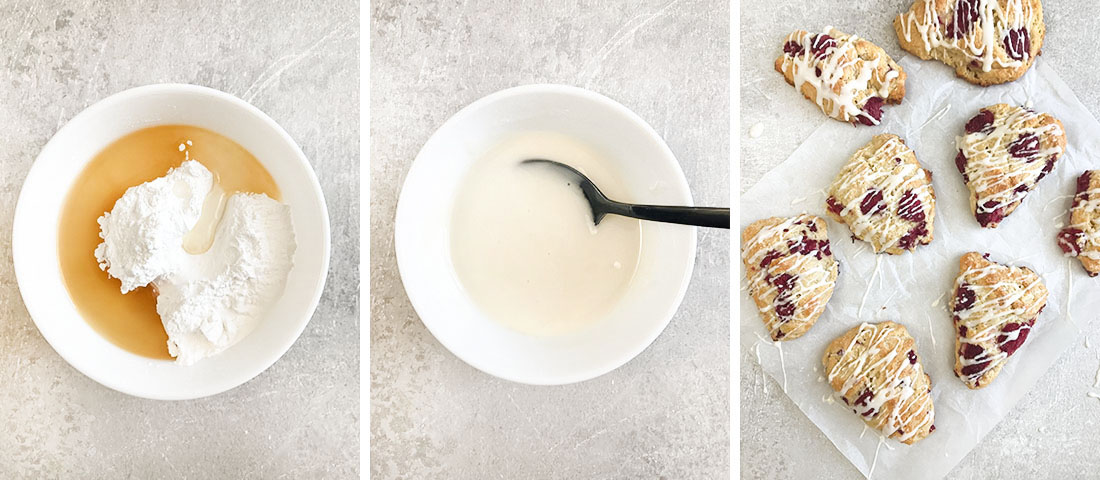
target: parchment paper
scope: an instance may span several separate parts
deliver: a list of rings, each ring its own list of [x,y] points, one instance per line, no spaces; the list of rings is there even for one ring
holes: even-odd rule
[[[1064,257],[1055,242],[1055,234],[1067,219],[1076,178],[1084,169],[1100,167],[1100,125],[1052,69],[1039,60],[1024,77],[1010,84],[983,88],[958,80],[947,66],[906,56],[899,61],[908,74],[904,104],[886,107],[882,126],[856,127],[828,119],[786,161],[767,174],[741,197],[741,228],[763,217],[810,213],[825,217],[824,192],[851,153],[880,133],[896,133],[906,141],[924,167],[932,171],[937,203],[933,243],[901,256],[875,255],[866,243],[851,239],[847,226],[829,220],[829,239],[842,268],[834,295],[814,327],[801,338],[775,346],[768,338],[742,275],[741,311],[741,346],[759,359],[762,367],[850,461],[866,476],[885,479],[942,478],[997,424],[1073,342],[1081,342],[1090,321],[1100,310],[1100,278],[1089,278],[1075,259]],[[841,403],[829,401],[834,393],[822,377],[821,357],[827,344],[860,322],[899,321],[914,336],[924,368],[932,378],[936,431],[913,447],[882,437]],[[1002,102],[1028,106],[1061,119],[1067,132],[1068,150],[1056,167],[996,230],[980,229],[968,207],[968,192],[954,164],[955,142],[965,123],[982,107]],[[970,391],[953,373],[955,333],[947,306],[961,255],[969,251],[989,252],[993,261],[1030,267],[1042,277],[1051,295],[1030,336],[991,385],[981,390]]]

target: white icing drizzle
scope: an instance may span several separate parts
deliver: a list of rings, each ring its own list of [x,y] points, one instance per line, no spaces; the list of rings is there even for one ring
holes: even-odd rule
[[[1100,368],[1098,368],[1097,372],[1093,386],[1095,388],[1100,388]]]
[[[934,333],[934,329],[932,323],[931,317],[930,315],[926,317],[929,327],[929,332],[935,353],[939,351],[936,345],[936,341]]]
[[[830,187],[828,194],[839,203],[841,193],[857,189],[859,194],[845,203],[839,215],[857,238],[869,242],[876,253],[881,253],[897,245],[917,224],[899,216],[900,202],[906,193],[911,192],[920,203],[919,210],[924,216],[926,224],[931,224],[934,214],[934,195],[931,182],[927,182],[925,170],[916,162],[910,162],[905,159],[914,153],[898,136],[886,135],[888,139],[867,155],[866,151],[877,141],[878,137],[855,153],[850,161],[846,164]],[[883,209],[863,215],[861,208],[864,198],[869,194],[871,187],[881,192]],[[917,181],[920,185],[909,190],[905,187]],[[901,163],[893,161],[901,158]],[[859,188],[865,184],[868,188]],[[914,249],[919,239],[914,242]]]
[[[939,297],[931,304],[931,307],[937,307],[944,297],[945,295],[946,297],[946,292]]]
[[[785,367],[785,359],[782,347],[782,342],[778,341],[772,342],[777,349],[779,356],[781,364],[781,370],[783,374],[783,381],[782,388],[784,393],[787,393],[787,373]]]
[[[983,72],[990,72],[995,65],[1000,68],[1016,68],[1024,65],[1030,56],[1030,51],[1018,52],[1014,50],[1010,52],[1005,49],[1005,39],[1011,30],[1025,27],[1032,14],[1030,4],[1022,0],[978,0],[978,17],[971,26],[969,32],[956,40],[948,35],[948,26],[954,22],[957,1],[942,21],[935,8],[936,0],[916,0],[924,3],[923,8],[915,8],[908,12],[901,14],[902,35],[907,42],[911,42],[914,29],[919,36],[926,53],[931,53],[933,48],[942,48],[963,54],[972,62],[979,62]],[[1001,55],[994,55],[998,46],[1005,53]],[[1012,42],[1006,42],[1013,49],[1016,45]],[[1012,54],[1024,60],[1014,60]],[[1005,9],[1001,7],[1000,2],[1005,2]],[[922,16],[917,16],[918,11],[923,12]]]
[[[856,400],[853,409],[867,424],[887,436],[898,435],[898,440],[903,442],[930,427],[933,421],[932,396],[914,390],[912,381],[924,375],[920,362],[911,363],[908,357],[909,349],[903,347],[905,336],[896,334],[894,326],[888,323],[875,325],[863,323],[831,369],[827,371],[827,379],[841,397],[855,387],[861,379],[867,379],[869,383],[866,387],[870,393],[870,399]],[[871,383],[871,372],[882,371],[882,380],[878,383]],[[838,389],[833,381],[842,374],[846,380]],[[915,420],[915,428],[903,432],[899,430]],[[889,401],[892,407],[886,413],[881,410]],[[858,342],[864,348],[857,355],[855,346]]]
[[[1100,399],[1100,394],[1093,392],[1089,392],[1088,391],[1087,396],[1093,398]]]
[[[769,340],[757,334],[758,341],[754,345],[756,352],[757,362],[762,366],[759,353],[759,346],[762,341],[774,346],[777,350],[779,355],[783,377],[783,382],[782,386],[784,393],[787,393],[787,373],[785,367],[785,361],[782,346],[782,342]],[[765,385],[765,394],[767,391]]]
[[[879,272],[881,264],[881,256],[876,256],[876,263],[869,282],[868,283],[865,292],[861,301],[859,309],[857,313],[857,318],[862,318],[862,312],[870,290]]]
[[[967,160],[964,170],[969,179],[968,186],[976,199],[975,214],[992,212],[999,208],[1006,208],[1024,199],[1034,187],[1048,160],[1058,157],[1064,152],[1064,147],[1056,142],[1050,147],[1042,148],[1044,139],[1063,135],[1062,128],[1058,123],[1053,122],[1034,127],[1027,124],[1040,118],[1043,114],[1013,106],[1007,116],[993,115],[992,129],[967,134],[957,137],[956,144]],[[1036,153],[1023,158],[1015,158],[1008,152],[1011,144],[1029,134],[1034,135],[1039,143],[1035,149]],[[994,176],[990,172],[1001,172]]]
[[[786,42],[801,45],[801,51],[795,54],[783,53],[782,70],[790,73],[795,88],[801,92],[804,84],[812,85],[816,93],[814,101],[825,114],[843,121],[854,121],[861,116],[868,118],[874,125],[880,124],[878,120],[863,110],[862,106],[871,95],[887,99],[899,72],[891,68],[884,76],[878,73],[879,62],[888,58],[884,53],[871,60],[861,59],[855,47],[860,37],[853,35],[847,35],[827,26],[823,33],[835,40],[835,46],[824,49],[824,56],[815,56],[812,45],[816,35],[805,32],[794,32],[787,37]],[[857,94],[866,91],[872,91],[868,96],[857,98]],[[847,72],[855,72],[854,77],[845,81]],[[873,87],[872,80],[880,85],[877,89]]]
[[[1017,271],[1022,267],[1012,267],[991,262],[987,266],[963,271],[956,280],[955,291],[965,284],[974,294],[973,304],[968,308],[954,312],[958,326],[965,326],[967,335],[958,337],[961,349],[956,354],[961,366],[957,374],[968,383],[973,384],[988,372],[1005,362],[1009,355],[999,348],[1018,339],[1023,332],[1029,332],[1032,327],[1028,322],[1035,319],[1027,316],[1031,306],[1026,304],[1014,309],[1013,304],[1033,295],[1045,300],[1046,290],[1037,274],[1032,273],[1028,276],[1031,280],[1023,287],[1015,281],[1013,277],[1006,281],[996,282],[983,282],[984,278],[1009,269]],[[981,353],[970,359],[961,354],[967,344],[979,346]],[[1004,332],[1004,326],[1010,323],[1020,326],[1014,330]],[[970,366],[976,366],[974,371],[964,374],[963,370]],[[988,349],[982,344],[996,344],[998,349]]]
[[[951,108],[951,104],[949,102],[942,107],[935,113],[926,120],[917,130],[921,131],[928,125],[935,121],[937,121],[949,112]]]
[[[1066,319],[1080,332],[1080,328],[1073,319],[1071,305],[1072,295],[1066,295],[1065,302]],[[1067,292],[1073,292],[1073,274],[1070,268],[1065,269],[1067,280]]]
[[[763,228],[743,245],[743,254],[751,292],[755,298],[763,298],[767,304],[756,303],[770,335],[774,335],[782,325],[790,321],[808,321],[818,318],[833,291],[829,284],[837,268],[834,257],[830,254],[819,259],[814,255],[792,254],[790,242],[794,241],[794,249],[803,246],[802,239],[806,238],[827,243],[827,225],[816,216],[803,214],[783,219],[777,224]],[[774,311],[779,297],[779,288],[769,280],[783,274],[794,275],[794,285],[786,293],[787,302],[795,304],[794,314],[784,319]],[[772,259],[765,267],[760,267],[770,252],[777,252],[779,256]],[[810,223],[816,226],[817,232],[809,230]],[[811,311],[806,311],[806,306],[812,306]],[[755,252],[751,257],[748,252]]]

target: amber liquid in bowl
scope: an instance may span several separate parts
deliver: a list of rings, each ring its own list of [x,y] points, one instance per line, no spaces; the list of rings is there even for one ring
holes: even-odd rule
[[[156,359],[171,359],[167,347],[167,337],[156,309],[156,294],[152,286],[140,288],[123,295],[120,290],[121,283],[99,268],[94,252],[101,241],[97,219],[110,210],[127,189],[162,176],[188,159],[198,161],[213,173],[216,180],[227,194],[238,192],[263,193],[276,200],[281,200],[280,191],[270,174],[252,154],[232,140],[210,130],[187,125],[166,125],[146,128],[126,135],[99,152],[75,180],[62,206],[58,242],[60,267],[64,283],[76,308],[93,329],[117,346],[135,354]]]

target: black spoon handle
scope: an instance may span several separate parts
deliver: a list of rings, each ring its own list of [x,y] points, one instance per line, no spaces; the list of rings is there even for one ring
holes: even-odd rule
[[[616,202],[613,210],[608,212],[639,219],[696,226],[730,229],[730,210],[726,208],[643,205],[624,204]]]

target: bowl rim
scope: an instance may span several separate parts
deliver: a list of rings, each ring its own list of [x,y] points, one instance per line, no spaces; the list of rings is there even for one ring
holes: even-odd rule
[[[621,116],[636,126],[657,145],[662,159],[670,160],[676,175],[668,180],[685,198],[686,206],[694,206],[691,190],[678,159],[655,129],[636,113],[620,103],[604,95],[578,86],[548,83],[535,83],[509,87],[484,96],[467,105],[452,115],[437,128],[421,147],[408,169],[400,191],[394,218],[394,245],[400,278],[405,291],[418,317],[434,338],[459,359],[478,370],[501,379],[523,384],[542,386],[566,385],[590,380],[616,370],[635,358],[651,345],[667,327],[682,303],[693,275],[698,245],[698,228],[690,227],[690,240],[685,244],[687,263],[675,294],[667,305],[667,311],[662,313],[662,319],[642,341],[623,351],[612,360],[601,364],[578,369],[570,374],[554,376],[543,374],[527,376],[509,375],[491,365],[460,354],[456,349],[456,339],[446,337],[433,328],[434,320],[425,320],[419,313],[424,310],[417,306],[432,301],[428,293],[410,289],[406,272],[409,260],[403,260],[414,253],[406,251],[401,240],[402,212],[407,210],[406,187],[423,156],[426,148],[444,131],[463,121],[470,114],[488,105],[511,97],[534,94],[556,94],[574,96],[592,102]]]
[[[199,85],[179,83],[158,83],[129,88],[104,97],[76,114],[54,133],[40,151],[22,183],[15,210],[11,235],[12,245],[12,261],[22,302],[37,329],[53,350],[75,369],[103,386],[128,395],[155,400],[185,400],[201,398],[219,394],[243,385],[268,369],[285,354],[300,336],[313,317],[325,289],[331,254],[331,229],[326,200],[315,171],[302,149],[276,121],[253,105],[227,92]],[[321,274],[308,303],[309,316],[297,323],[293,335],[286,336],[283,342],[276,344],[247,373],[223,385],[210,388],[198,388],[191,392],[176,394],[147,390],[139,385],[117,381],[113,378],[98,375],[86,368],[85,360],[76,357],[73,351],[69,350],[50,326],[43,327],[42,313],[36,300],[28,301],[26,278],[34,274],[31,266],[20,260],[22,246],[20,225],[27,221],[22,219],[33,213],[28,205],[29,185],[40,183],[38,177],[46,175],[39,161],[58,147],[58,139],[80,122],[119,103],[150,94],[194,94],[212,97],[244,111],[268,127],[278,139],[291,148],[295,160],[302,163],[307,174],[303,180],[314,193],[321,209],[320,221],[323,228],[321,239]],[[152,361],[171,362],[167,360],[146,359]]]

